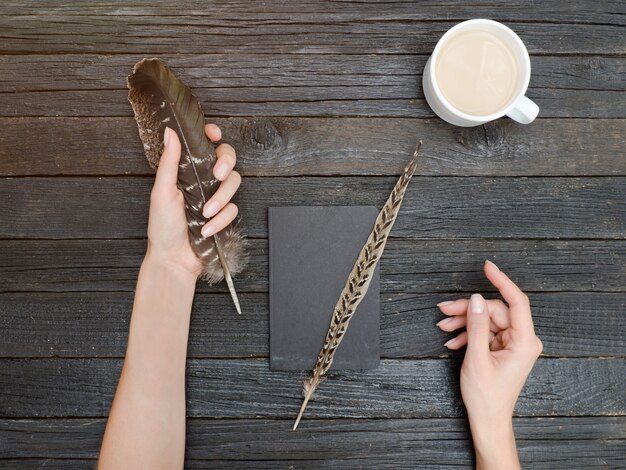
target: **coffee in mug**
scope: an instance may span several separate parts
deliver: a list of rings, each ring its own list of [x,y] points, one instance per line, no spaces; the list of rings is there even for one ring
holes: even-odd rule
[[[459,24],[448,31],[440,40],[427,64],[424,74],[424,90],[427,101],[433,110],[446,121],[461,126],[476,126],[505,115],[523,123],[529,123],[537,116],[538,106],[524,96],[530,77],[530,61],[525,47],[517,35],[504,25],[490,20],[471,20]]]

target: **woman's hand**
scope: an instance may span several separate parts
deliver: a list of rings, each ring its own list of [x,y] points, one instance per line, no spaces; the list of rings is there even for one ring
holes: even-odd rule
[[[530,372],[542,349],[542,344],[535,334],[528,297],[494,264],[488,261],[484,265],[485,275],[500,292],[508,305],[499,300],[486,300],[479,294],[472,295],[470,299],[443,302],[437,305],[447,317],[437,324],[443,331],[453,331],[463,327],[468,329],[445,344],[450,349],[458,349],[467,344],[467,349],[461,371],[461,391],[468,414],[477,457],[477,469],[498,468],[519,468],[512,427],[512,416],[515,404]]]
[[[147,257],[154,258],[173,267],[180,267],[198,277],[201,271],[201,265],[194,253],[189,242],[183,195],[177,186],[178,165],[181,155],[181,145],[176,133],[167,127],[164,136],[164,150],[158,166],[155,182],[151,193],[148,230],[148,250]],[[238,212],[237,206],[230,201],[240,185],[241,179],[239,173],[233,170],[236,162],[236,152],[229,144],[221,144],[216,149],[217,161],[213,170],[214,176],[223,183],[202,209],[204,214],[209,220],[202,228],[202,233],[207,237],[220,231],[234,220]],[[221,129],[213,124],[209,124],[205,128],[206,135],[214,142],[221,140]]]

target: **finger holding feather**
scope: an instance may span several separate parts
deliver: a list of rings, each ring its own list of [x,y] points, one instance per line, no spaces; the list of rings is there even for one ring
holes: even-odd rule
[[[220,185],[218,189],[205,205],[203,209],[203,214],[207,219],[215,216],[234,196],[241,183],[241,175],[236,171],[232,171],[229,175]]]
[[[222,133],[220,127],[215,124],[211,123],[205,125],[205,132],[208,138],[214,143],[220,141],[222,137]]]
[[[228,144],[221,144],[216,149],[217,162],[214,167],[213,171],[214,177],[223,182],[228,176],[236,164],[236,153],[233,147]]]
[[[238,207],[232,203],[228,203],[219,213],[203,226],[202,231],[202,235],[206,238],[211,236],[219,232],[232,223],[237,216],[238,212]]]

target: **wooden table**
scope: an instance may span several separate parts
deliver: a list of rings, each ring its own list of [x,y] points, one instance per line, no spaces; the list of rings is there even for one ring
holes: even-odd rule
[[[521,457],[527,468],[616,468],[626,466],[626,300],[626,186],[625,3],[617,1],[461,2],[227,2],[4,0],[0,10],[0,468],[89,468],[94,465],[125,349],[134,284],[144,251],[148,201],[154,175],[146,163],[126,95],[125,78],[140,57],[163,57],[197,92],[210,121],[218,123],[238,151],[240,171],[245,175],[238,202],[251,245],[252,265],[237,281],[245,315],[236,316],[224,285],[199,285],[194,307],[188,363],[188,468],[456,468],[473,466],[472,448],[457,384],[462,353],[451,353],[442,346],[448,337],[433,326],[441,318],[435,303],[479,291],[494,295],[480,271],[486,257],[497,262],[531,297],[537,331],[546,346],[517,404],[515,425]],[[297,433],[290,430],[300,402],[301,373],[271,373],[268,368],[267,206],[297,204],[382,205],[417,139],[424,139],[424,154],[381,264],[381,366],[370,372],[332,374],[311,404]],[[526,127],[504,119],[474,129],[455,128],[434,117],[422,97],[421,74],[428,55],[443,32],[458,21],[484,16],[505,22],[521,36],[530,50],[533,72],[528,94],[541,107],[540,119]]]

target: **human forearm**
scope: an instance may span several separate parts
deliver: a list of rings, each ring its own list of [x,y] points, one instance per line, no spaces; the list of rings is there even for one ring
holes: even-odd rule
[[[521,468],[517,452],[515,439],[512,424],[512,419],[506,419],[501,422],[482,422],[470,419],[470,424],[476,457],[476,466],[477,470],[497,470],[506,468],[512,470]]]
[[[159,161],[154,185],[150,197],[150,211],[148,225],[148,250],[140,271],[136,289],[125,360],[104,436],[99,465],[99,469],[139,469],[182,468],[184,463],[185,425],[185,368],[187,343],[191,310],[196,280],[202,271],[202,263],[190,244],[184,196],[178,186],[178,172],[181,155],[181,144],[177,132],[166,127],[163,137],[163,152]],[[239,184],[239,175],[232,171],[236,161],[235,149],[223,143],[216,148],[217,161],[214,167],[214,177],[223,182],[204,207],[206,217],[211,217],[203,228],[216,233],[232,222],[238,211],[230,201]],[[221,139],[221,130],[210,123],[204,130],[213,143]]]
[[[122,372],[106,430],[101,453],[100,468],[182,468],[184,457],[185,427],[185,364],[190,315],[195,285],[195,277],[189,272],[175,265],[170,265],[149,251],[140,270],[131,320],[128,346]]]

